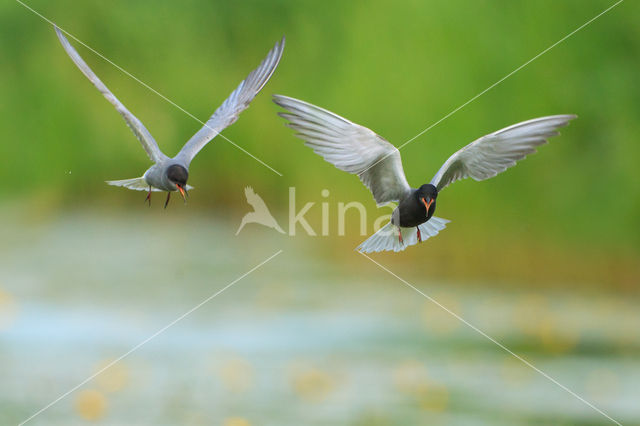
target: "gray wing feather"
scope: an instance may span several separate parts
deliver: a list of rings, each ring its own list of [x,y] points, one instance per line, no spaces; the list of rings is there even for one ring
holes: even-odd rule
[[[304,140],[306,144],[327,161],[341,170],[357,175],[372,193],[378,205],[400,200],[410,189],[403,170],[400,154],[397,148],[369,129],[351,122],[344,118],[324,109],[297,99],[274,94],[274,102],[289,112],[278,114],[289,121],[286,125],[295,130],[297,136]]]
[[[116,109],[121,114],[125,121],[142,145],[151,160],[157,163],[167,158],[160,150],[155,140],[139,119],[134,116],[113,94],[102,82],[88,66],[69,42],[58,27],[54,27],[58,37],[64,49],[72,60],[81,71],[102,94]]]
[[[515,165],[517,161],[536,151],[537,146],[547,143],[548,138],[558,135],[558,129],[567,125],[577,115],[557,115],[534,119],[516,124],[482,137],[473,142],[456,152],[446,161],[433,178],[431,182],[439,191],[455,181],[469,177],[477,181],[488,179]]]
[[[260,65],[247,76],[215,112],[206,123],[184,146],[178,154],[177,157],[189,164],[195,156],[204,146],[224,129],[234,123],[238,118],[241,112],[245,110],[267,82],[277,67],[282,56],[285,42],[284,36],[269,52]]]

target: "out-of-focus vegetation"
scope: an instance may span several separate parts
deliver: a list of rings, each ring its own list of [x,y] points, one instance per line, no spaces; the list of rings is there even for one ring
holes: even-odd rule
[[[390,425],[395,424],[608,424],[607,419],[351,249],[362,240],[356,211],[348,213],[347,236],[337,236],[337,203],[359,201],[368,207],[367,232],[388,208],[378,209],[360,181],[321,160],[286,128],[269,96],[279,92],[320,105],[374,130],[398,147],[611,5],[613,0],[462,1],[168,1],[28,0],[28,4],[204,122],[283,34],[288,38],[283,60],[267,87],[224,135],[283,174],[279,176],[219,137],[192,162],[189,183],[195,187],[186,206],[178,199],[163,211],[164,194],[154,194],[151,209],[143,205],[144,194],[107,186],[103,180],[138,177],[150,165],[146,155],[117,112],[84,77],[63,51],[51,26],[16,2],[0,2],[0,182],[0,378],[0,424],[18,424],[125,353],[127,357],[44,411],[32,424],[100,423],[261,425],[306,424]],[[375,259],[623,424],[638,424],[638,284],[640,280],[640,84],[640,7],[627,0],[403,148],[402,153],[409,183],[426,183],[450,154],[475,138],[520,121],[549,114],[574,113],[580,117],[535,155],[488,182],[457,182],[439,195],[437,215],[453,221],[434,239],[404,252],[375,255]],[[149,129],[166,153],[172,156],[202,125],[71,39],[101,79]],[[296,210],[314,201],[306,220],[320,234],[322,204],[329,206],[329,236],[307,237],[298,225],[296,238],[251,223],[233,237],[247,206],[244,186],[261,195],[282,227],[288,231],[289,187],[296,187]],[[238,278],[280,249],[280,256],[237,282]],[[195,306],[200,308],[161,333],[155,333]]]
[[[237,208],[238,219],[246,207],[242,187],[251,184],[273,209],[287,213],[288,186],[297,186],[298,202],[321,201],[321,189],[330,189],[329,202],[361,200],[377,215],[373,200],[357,178],[336,170],[309,150],[285,128],[269,95],[283,93],[323,106],[368,127],[399,146],[609,6],[609,1],[465,2],[365,2],[223,1],[86,2],[32,0],[27,4],[204,121],[284,33],[288,39],[283,59],[269,84],[225,135],[285,175],[278,176],[220,138],[205,148],[192,164],[190,183],[196,187],[188,205],[218,212]],[[439,199],[438,215],[453,220],[450,228],[426,249],[414,250],[409,256],[474,257],[466,276],[501,274],[509,267],[534,279],[550,261],[562,280],[594,277],[633,288],[640,273],[636,264],[640,249],[640,143],[640,84],[640,28],[637,24],[638,4],[626,1],[402,149],[407,178],[415,186],[429,180],[445,159],[461,146],[482,135],[519,121],[548,114],[575,113],[580,116],[546,147],[511,170],[487,182],[462,181],[445,190]],[[123,120],[68,59],[49,25],[15,2],[0,5],[0,102],[2,203],[25,199],[45,213],[92,204],[140,208],[142,194],[105,186],[103,180],[137,177],[149,166],[148,159]],[[113,92],[142,120],[168,154],[173,155],[202,125],[72,40],[84,58]],[[470,262],[449,263],[441,259],[454,276]],[[319,226],[319,206],[309,216]]]

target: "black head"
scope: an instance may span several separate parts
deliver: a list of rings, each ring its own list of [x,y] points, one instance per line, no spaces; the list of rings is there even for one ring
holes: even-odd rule
[[[180,165],[176,164],[170,166],[167,170],[167,176],[170,181],[177,186],[185,187],[188,179],[188,173],[187,169]]]
[[[416,192],[416,196],[419,198],[424,198],[436,200],[438,193],[437,189],[434,185],[430,184],[423,184]]]
[[[432,216],[435,211],[436,200],[438,193],[437,189],[434,185],[430,184],[424,184],[414,193],[420,205],[424,206],[426,216],[428,220]]]

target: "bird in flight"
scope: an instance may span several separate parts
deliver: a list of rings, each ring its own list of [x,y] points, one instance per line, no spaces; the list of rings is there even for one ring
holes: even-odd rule
[[[175,157],[170,158],[160,150],[155,140],[140,120],[133,115],[113,94],[94,73],[71,45],[59,28],[54,28],[63,47],[74,63],[109,102],[117,109],[142,145],[149,157],[154,163],[141,177],[123,180],[107,181],[108,185],[121,186],[132,190],[149,191],[145,201],[150,201],[152,191],[167,191],[167,197],[164,206],[168,204],[171,192],[179,191],[184,200],[191,186],[187,185],[189,165],[195,156],[204,146],[224,129],[234,123],[267,82],[276,68],[282,56],[285,42],[284,37],[270,50],[266,57],[231,94],[213,114],[202,128],[193,136],[186,143]]]
[[[383,138],[367,128],[354,123],[327,110],[297,99],[274,94],[274,102],[287,111],[278,114],[288,121],[287,126],[296,131],[296,135],[325,160],[342,170],[357,175],[366,187],[371,191],[378,206],[393,202],[398,202],[389,222],[356,249],[364,253],[383,251],[401,251],[410,246],[434,236],[446,227],[448,220],[433,216],[439,192],[454,181],[470,177],[477,181],[488,179],[515,165],[517,161],[536,151],[536,147],[547,142],[548,138],[559,134],[557,129],[566,126],[576,115],[559,115],[537,118],[519,123],[479,138],[456,152],[442,165],[430,182],[415,189],[408,184],[404,173],[399,150]]]
[[[283,234],[286,233],[279,225],[270,212],[263,199],[254,191],[252,187],[245,187],[245,195],[248,203],[253,207],[254,211],[248,213],[243,217],[240,225],[236,233],[237,236],[247,223],[257,223],[274,229]]]

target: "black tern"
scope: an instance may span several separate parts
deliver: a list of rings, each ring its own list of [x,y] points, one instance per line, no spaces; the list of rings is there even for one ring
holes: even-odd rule
[[[357,175],[366,187],[371,191],[378,206],[393,202],[398,203],[388,223],[356,249],[362,252],[398,251],[434,236],[450,221],[434,216],[437,196],[442,189],[455,181],[469,177],[477,181],[488,179],[515,165],[517,161],[536,151],[536,147],[547,142],[548,138],[559,134],[557,129],[566,126],[576,115],[559,115],[537,118],[519,123],[482,137],[464,147],[452,155],[441,167],[430,182],[415,189],[408,184],[404,173],[399,150],[387,141],[369,129],[354,123],[329,111],[300,100],[280,95],[274,95],[274,102],[288,111],[278,114],[288,121],[287,126],[296,131],[296,135],[318,154],[339,169]]]
[[[106,181],[110,185],[121,186],[132,190],[149,191],[145,201],[150,201],[151,191],[167,191],[166,208],[172,191],[179,191],[184,200],[191,186],[187,185],[189,165],[195,156],[204,146],[224,129],[234,123],[238,118],[240,113],[248,107],[250,103],[268,81],[278,65],[283,53],[285,41],[284,37],[270,50],[266,57],[231,94],[213,114],[206,123],[183,147],[175,157],[170,158],[160,150],[155,140],[140,120],[131,113],[109,90],[88,66],[67,40],[59,28],[55,27],[56,33],[66,52],[81,71],[122,116],[154,163],[142,177],[122,180]]]

